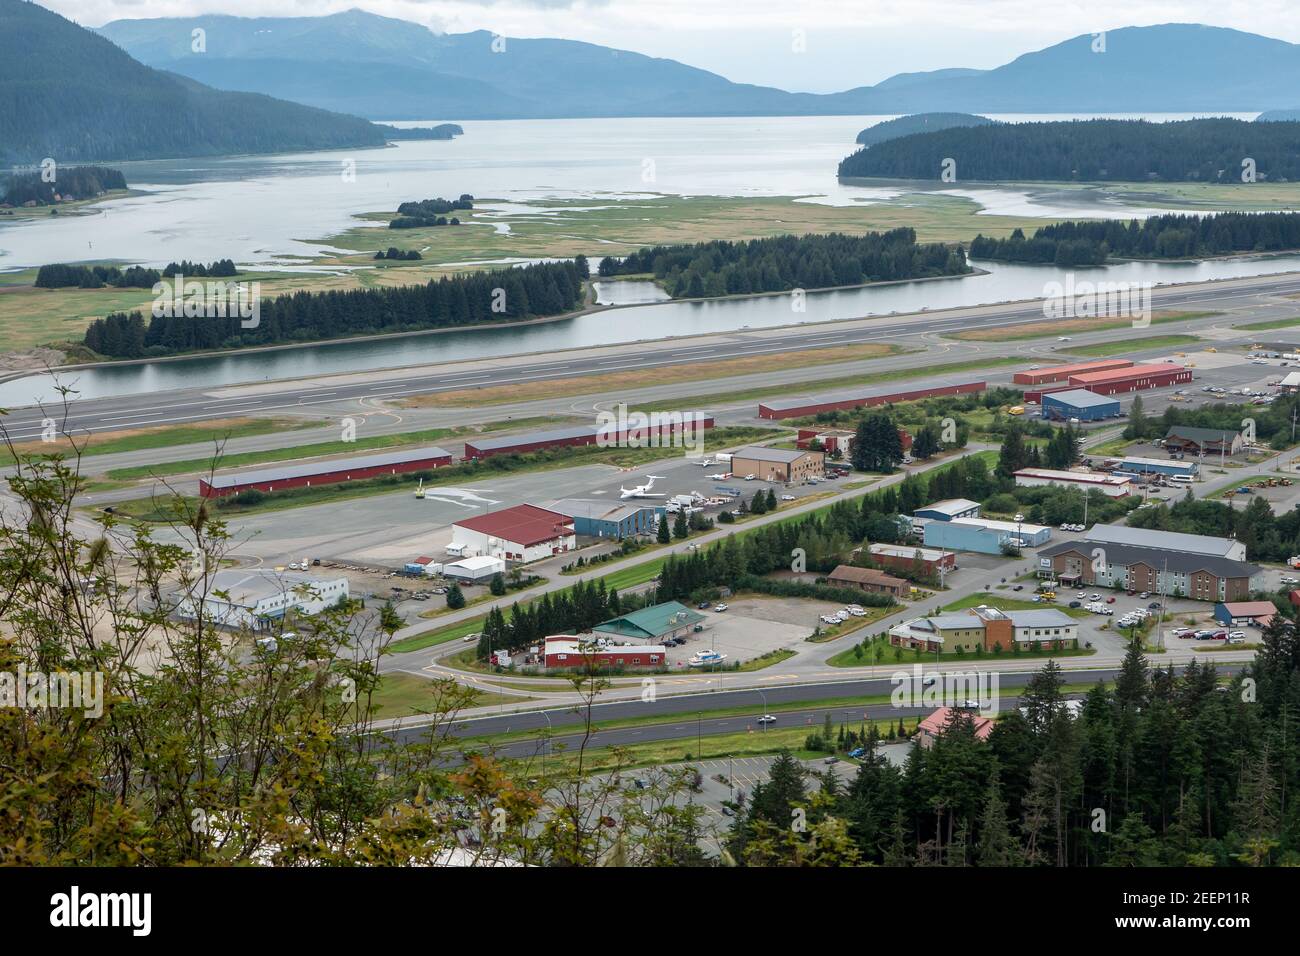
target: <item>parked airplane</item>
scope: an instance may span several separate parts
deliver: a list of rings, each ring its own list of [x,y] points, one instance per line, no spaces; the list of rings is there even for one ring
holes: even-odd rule
[[[727,472],[721,472],[704,476],[707,478],[715,480],[725,480],[731,477],[731,474]]]
[[[620,487],[620,499],[643,498],[659,498],[665,496],[660,493],[651,493],[651,489],[656,479],[664,478],[663,476],[646,475],[648,481],[643,485],[634,486],[630,489]]]
[[[693,464],[703,467],[708,467],[716,463],[712,458],[703,458],[703,459],[692,461]]]

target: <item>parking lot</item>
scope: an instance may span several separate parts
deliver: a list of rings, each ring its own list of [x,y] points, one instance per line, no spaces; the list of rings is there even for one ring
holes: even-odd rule
[[[728,599],[728,611],[719,613],[711,609],[699,611],[706,617],[703,631],[687,633],[685,644],[668,649],[667,656],[670,667],[684,670],[690,657],[702,650],[714,650],[727,655],[724,664],[742,663],[770,652],[798,644],[811,634],[818,614],[826,612],[813,610],[810,606],[822,606],[837,610],[841,606],[817,601],[742,599],[732,601]],[[799,618],[805,619],[812,615],[811,623],[802,623]],[[795,615],[794,608],[801,608],[801,613]]]

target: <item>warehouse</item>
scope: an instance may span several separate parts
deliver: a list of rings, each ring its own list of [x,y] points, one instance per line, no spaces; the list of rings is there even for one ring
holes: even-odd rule
[[[1129,476],[1089,472],[1064,471],[1034,468],[1020,469],[1013,474],[1016,487],[1041,487],[1050,485],[1068,487],[1075,487],[1087,492],[1095,491],[1112,498],[1124,497],[1132,492],[1133,481]]]
[[[1121,416],[1120,402],[1116,399],[1106,397],[1084,389],[1067,389],[1041,395],[1042,418],[1052,420],[1059,420],[1097,421]]]
[[[577,546],[573,519],[563,514],[528,504],[522,504],[459,521],[452,525],[452,544],[448,546],[448,551],[464,556],[485,555],[500,558],[508,562],[525,563],[572,550]]]
[[[825,452],[804,449],[785,449],[761,446],[747,446],[732,453],[731,470],[733,475],[743,478],[753,475],[760,480],[788,483],[804,481],[813,477],[824,477]]]
[[[572,519],[575,533],[580,536],[621,540],[639,535],[650,535],[656,532],[660,513],[663,509],[650,505],[588,499],[563,499],[551,505],[551,509]]]
[[[1243,450],[1243,440],[1239,431],[1227,429],[1219,429],[1176,425],[1169,428],[1165,440],[1166,451],[1195,455],[1234,455]]]
[[[978,526],[1007,533],[1013,540],[1019,538],[1025,547],[1038,547],[1048,542],[1051,537],[1051,527],[1025,522],[1007,521],[982,518],[965,518],[950,523]]]
[[[452,464],[451,453],[437,447],[416,449],[257,470],[226,476],[214,476],[209,479],[199,478],[199,490],[202,497],[215,498],[250,490],[269,492],[291,488],[373,478],[382,476],[432,470]]]
[[[874,543],[868,546],[868,553],[872,561],[876,564],[906,573],[938,576],[941,571],[946,572],[956,569],[956,553],[912,546]]]
[[[595,426],[572,426],[494,438],[478,438],[466,441],[464,459],[468,461],[482,459],[501,454],[525,454],[554,448],[584,446],[599,444],[610,446],[629,444],[628,438],[630,433],[639,446],[658,447],[662,440],[655,436],[648,436],[636,428],[599,428]],[[692,421],[668,423],[666,436],[678,434],[684,425],[689,431],[696,428],[709,429],[715,426],[712,416],[700,416]]]
[[[204,619],[220,626],[257,630],[267,629],[291,611],[305,615],[314,615],[349,598],[349,581],[344,577],[324,579],[301,574],[276,572],[270,569],[224,569],[216,572],[192,586],[194,590],[180,593],[176,606],[178,617],[195,620],[201,607]],[[201,594],[196,590],[200,586],[205,589]]]
[[[1017,384],[1038,386],[1060,382],[1068,382],[1071,376],[1085,373],[1114,370],[1134,366],[1133,361],[1125,359],[1106,359],[1033,369],[1015,373],[1012,381]]]
[[[1011,534],[1003,530],[971,524],[966,521],[929,521],[924,524],[923,535],[924,544],[928,547],[952,551],[966,551],[994,555],[1003,553],[1003,549],[1009,547]]]
[[[1124,393],[1185,383],[1192,381],[1192,370],[1173,363],[1150,363],[1115,370],[1094,372],[1072,375],[1069,380],[1069,385],[1104,395]]]
[[[686,635],[705,620],[703,616],[676,601],[671,601],[641,609],[604,622],[595,626],[592,630],[603,636],[629,640],[660,643],[666,640]]]
[[[1144,458],[1131,456],[1119,459],[1113,471],[1141,475],[1162,475],[1166,477],[1195,478],[1198,472],[1198,467],[1195,461],[1182,461]]]
[[[506,564],[502,558],[485,555],[466,557],[442,566],[442,574],[447,577],[473,584],[489,580],[497,574],[505,572]]]
[[[987,388],[986,382],[955,379],[939,379],[922,382],[912,389],[900,390],[892,386],[860,389],[850,393],[842,393],[813,400],[803,399],[767,402],[758,406],[758,417],[768,419],[782,419],[807,416],[827,411],[841,411],[916,400],[932,397],[980,392]]]
[[[963,518],[979,518],[981,507],[979,503],[968,499],[950,499],[932,503],[913,512],[913,517],[919,519],[946,521]]]

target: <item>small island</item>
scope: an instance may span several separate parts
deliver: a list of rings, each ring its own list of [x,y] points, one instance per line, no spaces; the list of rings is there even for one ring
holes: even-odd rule
[[[453,225],[460,225],[460,219],[455,216],[447,217],[448,213],[471,210],[473,206],[473,196],[463,193],[458,199],[450,200],[441,198],[427,199],[417,202],[404,202],[398,208],[398,217],[389,222],[389,229],[407,229]]]
[[[378,127],[389,141],[438,140],[447,141],[464,134],[464,130],[460,125],[452,123],[439,124],[432,127],[421,127],[401,128],[385,124],[373,124]]]

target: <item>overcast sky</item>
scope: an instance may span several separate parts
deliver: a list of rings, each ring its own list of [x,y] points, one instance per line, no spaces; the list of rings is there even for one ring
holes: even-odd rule
[[[111,20],[218,13],[248,16],[320,16],[354,7],[423,24],[437,31],[456,32],[484,29],[508,36],[576,39],[678,60],[719,73],[733,80],[804,91],[827,92],[873,83],[898,72],[958,66],[988,68],[1076,35],[1124,26],[1195,21],[1300,42],[1300,3],[1295,0],[1189,0],[1185,2],[1138,0],[781,0],[37,0],[85,26],[98,26]],[[803,53],[794,52],[796,31],[802,31]]]

